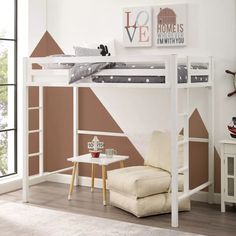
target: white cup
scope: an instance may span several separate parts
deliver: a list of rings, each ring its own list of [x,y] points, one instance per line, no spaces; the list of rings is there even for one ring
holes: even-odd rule
[[[111,148],[107,149],[105,149],[105,151],[106,157],[110,158],[114,157],[112,156],[117,154],[117,151],[115,149]]]

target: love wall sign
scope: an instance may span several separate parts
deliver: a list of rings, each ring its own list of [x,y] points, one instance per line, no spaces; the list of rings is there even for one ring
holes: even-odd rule
[[[152,45],[152,8],[150,7],[144,7],[140,8],[128,8],[124,9],[123,14],[123,20],[124,24],[123,33],[123,38],[124,46],[129,47],[147,47]]]
[[[123,14],[123,38],[124,46],[129,47],[148,47],[152,46],[152,37],[155,41],[155,45],[159,47],[180,46],[185,46],[187,39],[187,4],[177,4],[173,5],[165,5],[153,7],[148,7],[128,8],[124,9]]]

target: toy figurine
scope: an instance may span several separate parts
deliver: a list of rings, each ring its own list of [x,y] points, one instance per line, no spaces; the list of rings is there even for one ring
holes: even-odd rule
[[[100,142],[98,138],[96,137],[98,136],[94,136],[93,140],[90,142],[88,142],[88,147],[90,154],[91,152],[92,157],[97,158],[99,157],[101,150],[98,149],[103,149],[104,147],[104,142]]]
[[[104,56],[108,56],[112,55],[110,54],[107,46],[102,44],[101,43],[98,47],[98,49],[102,50],[101,51],[101,55]]]
[[[228,129],[230,133],[231,137],[236,138],[236,117],[232,117],[232,120],[228,126]]]

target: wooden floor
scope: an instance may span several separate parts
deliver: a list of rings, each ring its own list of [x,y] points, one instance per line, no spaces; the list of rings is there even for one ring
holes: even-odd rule
[[[93,193],[90,192],[90,188],[84,187],[76,187],[73,196],[73,200],[69,201],[67,199],[68,185],[48,182],[47,182],[30,187],[30,204],[37,206],[59,210],[76,213],[106,218],[156,227],[170,228],[170,214],[166,214],[162,215],[143,218],[138,218],[124,211],[109,205],[105,207],[102,204],[102,192],[100,189],[96,189]],[[220,205],[209,205],[205,203],[192,202],[192,211],[180,213],[179,218],[180,227],[177,230],[188,232],[203,234],[205,235],[220,236],[236,235],[236,207],[228,207],[225,214],[220,212]],[[0,196],[0,199],[15,202],[21,202],[21,198],[22,190],[9,193]]]

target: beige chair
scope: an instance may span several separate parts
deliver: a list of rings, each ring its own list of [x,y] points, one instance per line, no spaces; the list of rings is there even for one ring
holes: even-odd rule
[[[110,192],[110,204],[129,212],[139,217],[167,213],[171,212],[171,176],[170,172],[171,164],[171,151],[170,134],[158,131],[154,131],[152,135],[151,141],[145,160],[144,166],[134,166],[108,171],[108,184]],[[187,198],[179,203],[179,211],[186,211],[190,210],[190,200]],[[183,147],[179,147],[179,166],[183,166]],[[183,192],[183,175],[179,175],[179,193]]]

